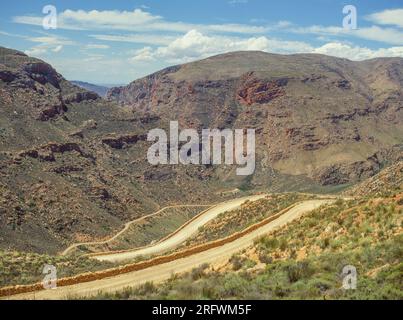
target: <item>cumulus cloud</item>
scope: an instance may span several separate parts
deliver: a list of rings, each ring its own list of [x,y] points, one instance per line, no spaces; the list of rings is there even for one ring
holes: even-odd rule
[[[219,36],[210,36],[203,34],[197,30],[191,30],[184,35],[176,39],[166,46],[161,46],[154,49],[150,47],[146,47],[136,53],[131,61],[147,61],[159,59],[163,59],[168,62],[173,63],[177,63],[186,62],[225,52],[246,50],[259,51],[264,51],[288,53],[292,53],[304,51],[306,52],[313,49],[310,45],[302,42],[294,41],[285,41],[273,39],[268,39],[266,36],[246,38],[242,38]]]
[[[155,48],[148,46],[134,52],[134,56],[130,60],[135,63],[139,62],[164,61],[167,63],[182,63],[204,58],[217,54],[233,51],[262,51],[274,53],[316,53],[330,55],[355,60],[362,60],[385,56],[392,57],[403,57],[403,47],[399,46],[374,50],[364,47],[355,46],[338,42],[331,42],[319,47],[314,47],[304,42],[292,41],[286,41],[268,38],[263,36],[244,39],[219,36],[207,36],[196,30],[191,30],[183,36],[179,37],[166,46],[162,46]]]
[[[150,47],[145,47],[141,49],[135,51],[135,55],[130,59],[132,62],[138,62],[136,61],[143,62],[154,61],[154,57],[152,48]]]
[[[367,19],[377,24],[384,25],[394,25],[403,28],[403,9],[388,9],[390,10],[386,10],[372,14],[367,17]]]
[[[311,52],[345,58],[352,60],[363,60],[382,57],[403,57],[403,46],[397,47],[383,48],[375,50],[370,49],[365,47],[354,46],[337,42],[332,42],[324,45],[318,48],[316,48]]]

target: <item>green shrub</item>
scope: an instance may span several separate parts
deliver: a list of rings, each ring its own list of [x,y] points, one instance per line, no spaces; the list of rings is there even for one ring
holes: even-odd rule
[[[239,256],[235,255],[234,256],[233,255],[229,261],[232,265],[233,270],[236,271],[240,270],[241,269],[243,265],[243,261],[242,260]]]
[[[282,238],[280,241],[279,245],[279,249],[282,251],[285,251],[288,247],[288,243],[286,239]]]
[[[210,266],[208,264],[204,264],[196,268],[192,269],[191,274],[191,279],[194,281],[200,279],[204,275],[205,269],[206,269]]]
[[[302,279],[309,277],[314,274],[314,269],[310,266],[309,262],[304,261],[302,262],[298,262],[294,264],[289,265],[287,268],[287,273],[289,280],[291,283],[296,282]]]
[[[273,260],[272,257],[265,253],[261,252],[259,252],[259,260],[261,263],[270,264],[274,261]]]

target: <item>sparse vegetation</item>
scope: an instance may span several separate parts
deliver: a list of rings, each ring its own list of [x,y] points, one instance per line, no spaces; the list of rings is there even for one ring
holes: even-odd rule
[[[30,253],[25,253],[14,251],[0,251],[0,286],[4,286],[30,284],[42,281],[44,277],[42,273],[45,264],[49,264],[54,265],[57,269],[57,274],[58,278],[71,276],[87,272],[100,270],[109,268],[114,266],[114,264],[106,262],[102,262],[84,257],[73,257],[53,256]]]
[[[402,207],[398,204],[400,197],[391,199],[381,199],[338,201],[330,206],[318,209],[308,214],[302,219],[257,240],[252,248],[234,256],[230,259],[227,267],[221,270],[210,268],[201,272],[197,269],[181,276],[175,276],[167,282],[151,292],[146,293],[139,288],[130,289],[128,299],[399,299],[403,299],[403,263]],[[342,270],[347,264],[357,267],[358,279],[356,290],[343,290],[342,285]],[[117,296],[101,294],[96,299],[113,298]]]
[[[198,234],[193,238],[188,240],[185,244],[185,246],[189,246],[207,242],[225,237],[239,231],[243,230],[249,226],[259,222],[272,215],[273,215],[299,201],[305,200],[314,197],[312,196],[295,193],[291,193],[289,194],[275,194],[253,202],[247,202],[238,209],[230,212],[226,212],[221,214],[217,217],[198,230]]]
[[[125,290],[127,299],[264,299],[403,299],[403,289],[402,284],[403,264],[401,263],[403,239],[399,236],[389,241],[366,249],[350,250],[336,254],[324,253],[318,256],[312,256],[302,261],[291,260],[287,261],[280,261],[267,265],[265,269],[257,274],[246,272],[230,272],[222,274],[214,271],[204,274],[202,278],[195,281],[190,273],[178,278],[174,278],[164,284],[146,292],[143,287]],[[357,290],[346,290],[342,289],[341,269],[348,264],[357,265],[358,277],[358,285]],[[101,293],[95,298],[100,299],[122,299],[122,293],[115,295]]]
[[[209,207],[203,206],[188,207],[184,206],[183,207],[167,208],[158,214],[144,219],[131,225],[124,233],[112,241],[103,244],[81,245],[75,249],[75,253],[103,252],[121,250],[125,250],[148,245],[163,238],[176,230],[185,223],[190,220],[202,211],[207,209]]]

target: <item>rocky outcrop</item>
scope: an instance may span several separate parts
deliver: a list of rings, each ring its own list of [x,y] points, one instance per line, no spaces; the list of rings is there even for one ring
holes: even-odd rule
[[[380,168],[379,164],[373,162],[367,161],[362,161],[351,164],[337,164],[333,165],[317,170],[314,174],[313,178],[321,184],[326,186],[327,185],[340,185],[345,184],[351,182],[357,182],[360,180],[368,178],[379,172]]]
[[[288,84],[288,79],[285,78],[273,80],[264,80],[256,78],[252,72],[244,76],[241,80],[242,82],[237,92],[237,98],[241,104],[245,104],[249,106],[255,104],[265,104],[279,97],[284,96],[285,92],[284,87]]]
[[[8,83],[14,81],[17,77],[18,76],[14,73],[8,70],[1,70],[0,73],[0,80],[1,80]]]
[[[403,146],[396,146],[392,148],[381,150],[369,158],[365,161],[360,161],[349,164],[336,164],[317,170],[314,174],[313,178],[321,184],[324,185],[339,185],[352,182],[356,182],[367,179],[377,174],[383,167],[393,163],[403,161]]]
[[[75,152],[81,156],[85,158],[94,159],[91,155],[84,152],[80,146],[76,143],[49,143],[39,147],[24,151],[20,152],[16,155],[15,160],[17,162],[21,161],[22,158],[28,157],[41,160],[42,161],[52,162],[56,161],[55,154],[62,154],[68,152]]]
[[[345,192],[346,195],[355,196],[368,196],[370,195],[383,196],[389,193],[400,192],[403,190],[403,161],[399,161],[392,165],[385,168],[381,172],[374,176],[364,181],[350,189]]]
[[[63,98],[65,104],[78,103],[85,101],[89,101],[99,99],[100,97],[94,92],[87,91],[83,92],[79,92],[65,96],[64,99]]]
[[[133,144],[135,144],[140,141],[146,141],[147,139],[147,135],[143,134],[133,134],[131,135],[126,135],[115,137],[110,137],[104,138],[102,139],[102,143],[107,145],[114,149],[122,149]]]
[[[159,116],[147,113],[145,115],[139,118],[140,122],[143,124],[150,124],[159,121],[161,118]]]
[[[348,80],[344,79],[340,79],[342,80],[339,80],[335,83],[338,88],[344,89],[348,90],[352,88],[351,84]]]
[[[60,89],[60,82],[62,78],[49,64],[42,62],[36,62],[32,63],[29,63],[24,66],[23,69],[34,81],[38,82],[43,85],[50,84],[54,87]]]
[[[157,89],[159,84],[170,83],[171,81],[168,75],[174,73],[180,69],[180,66],[172,66],[148,76],[143,79],[133,82],[127,86],[117,87],[109,89],[106,95],[106,99],[112,101],[116,101],[122,104],[132,104],[137,103],[148,98],[150,99],[153,94]]]
[[[61,103],[56,105],[43,107],[42,109],[38,111],[38,115],[36,117],[37,120],[43,121],[47,121],[56,117],[63,114],[63,113],[67,111],[67,107],[61,102]]]
[[[78,130],[74,130],[73,132],[68,135],[71,137],[84,138],[84,133],[90,130],[94,130],[96,129],[98,125],[96,121],[92,119],[91,119],[83,122],[83,123]]]
[[[95,93],[83,90],[69,83],[50,65],[40,60],[23,56],[12,50],[1,49],[5,58],[6,63],[0,65],[0,81],[6,85],[6,89],[10,97],[20,104],[24,112],[30,113],[33,118],[39,121],[48,121],[64,114],[67,110],[67,105],[73,103],[79,103],[99,99],[99,96]]]

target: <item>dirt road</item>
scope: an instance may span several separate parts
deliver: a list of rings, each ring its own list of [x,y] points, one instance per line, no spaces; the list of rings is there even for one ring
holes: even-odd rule
[[[214,205],[176,205],[172,206],[168,206],[161,209],[153,213],[134,220],[129,222],[125,224],[123,229],[109,239],[102,241],[85,242],[72,244],[61,253],[61,255],[68,255],[71,251],[80,246],[85,245],[100,245],[110,243],[119,237],[123,234],[129,229],[131,225],[141,222],[149,218],[160,214],[164,211],[168,209],[175,208],[185,208],[200,207],[200,208],[204,207],[209,208],[207,207],[211,207]]]
[[[259,237],[298,218],[305,213],[315,209],[322,205],[334,202],[331,200],[308,200],[297,205],[282,215],[277,219],[250,233],[232,242],[226,244],[220,247],[214,248],[191,256],[155,266],[142,270],[104,279],[70,286],[62,287],[56,289],[18,295],[11,297],[13,299],[63,299],[75,297],[80,297],[96,295],[99,291],[108,292],[115,292],[123,289],[127,287],[137,286],[146,282],[151,281],[155,283],[163,281],[169,278],[172,274],[185,272],[205,263],[213,264],[225,261],[235,253],[240,251],[252,245],[254,240]]]
[[[219,204],[208,210],[204,211],[204,213],[193,220],[178,232],[162,241],[152,245],[131,251],[94,256],[93,258],[101,261],[120,262],[142,256],[146,256],[164,253],[177,247],[197,232],[199,228],[215,218],[220,214],[229,211],[239,208],[244,203],[248,200],[251,201],[255,201],[266,196],[267,195],[256,195],[227,201],[223,203]]]

